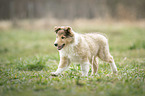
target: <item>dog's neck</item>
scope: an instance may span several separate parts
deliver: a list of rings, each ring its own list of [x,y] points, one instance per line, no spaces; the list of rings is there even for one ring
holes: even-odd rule
[[[74,34],[74,44],[71,44],[75,46],[79,44],[81,38],[78,33],[73,32]]]

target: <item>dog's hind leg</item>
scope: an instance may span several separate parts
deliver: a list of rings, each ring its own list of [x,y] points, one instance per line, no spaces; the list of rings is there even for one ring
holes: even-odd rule
[[[93,55],[92,62],[92,75],[96,75],[98,70],[98,57],[94,57]]]
[[[113,56],[112,57],[109,51],[109,46],[107,44],[106,46],[102,46],[99,51],[98,55],[101,60],[102,58],[102,60],[107,62],[110,63],[110,64],[112,68],[113,73],[117,73],[117,68],[114,61]]]

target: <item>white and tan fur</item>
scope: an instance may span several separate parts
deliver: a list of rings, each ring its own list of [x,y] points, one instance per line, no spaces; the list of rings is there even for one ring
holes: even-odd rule
[[[109,51],[109,49],[108,40],[103,35],[96,33],[79,34],[73,31],[71,27],[67,26],[62,26],[58,27],[55,27],[55,31],[57,36],[55,43],[55,47],[56,45],[59,51],[60,56],[60,60],[58,68],[56,71],[51,73],[53,75],[58,75],[68,68],[71,62],[79,63],[81,65],[82,73],[83,76],[87,76],[88,74],[89,69],[89,65],[92,64],[92,74],[96,74],[98,69],[98,57],[102,60],[107,62],[110,63],[111,67],[112,67],[113,73],[117,73],[117,68],[115,64],[114,60]]]

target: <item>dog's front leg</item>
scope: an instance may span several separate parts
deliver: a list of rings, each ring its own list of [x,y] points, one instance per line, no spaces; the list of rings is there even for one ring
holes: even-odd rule
[[[55,75],[56,77],[58,75],[68,68],[70,64],[70,60],[69,59],[65,57],[61,57],[60,60],[58,68],[56,71],[57,72],[52,72],[51,75]]]
[[[88,76],[89,68],[89,64],[91,63],[87,62],[83,62],[81,65],[82,72],[82,76]]]

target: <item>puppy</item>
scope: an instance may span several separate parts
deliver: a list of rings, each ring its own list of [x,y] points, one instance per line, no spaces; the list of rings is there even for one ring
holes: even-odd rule
[[[108,40],[103,35],[96,33],[79,34],[73,31],[71,27],[67,26],[61,26],[57,27],[56,25],[55,29],[56,35],[56,40],[54,44],[57,48],[59,51],[60,56],[60,60],[58,68],[56,71],[51,73],[51,75],[58,75],[68,68],[71,62],[77,63],[81,65],[82,75],[84,76],[88,76],[89,66],[89,64],[92,64],[92,75],[95,74],[97,74],[98,66],[98,57],[102,60],[107,62],[111,65],[113,73],[117,73],[117,68],[115,64],[114,60],[109,51],[109,49]]]

